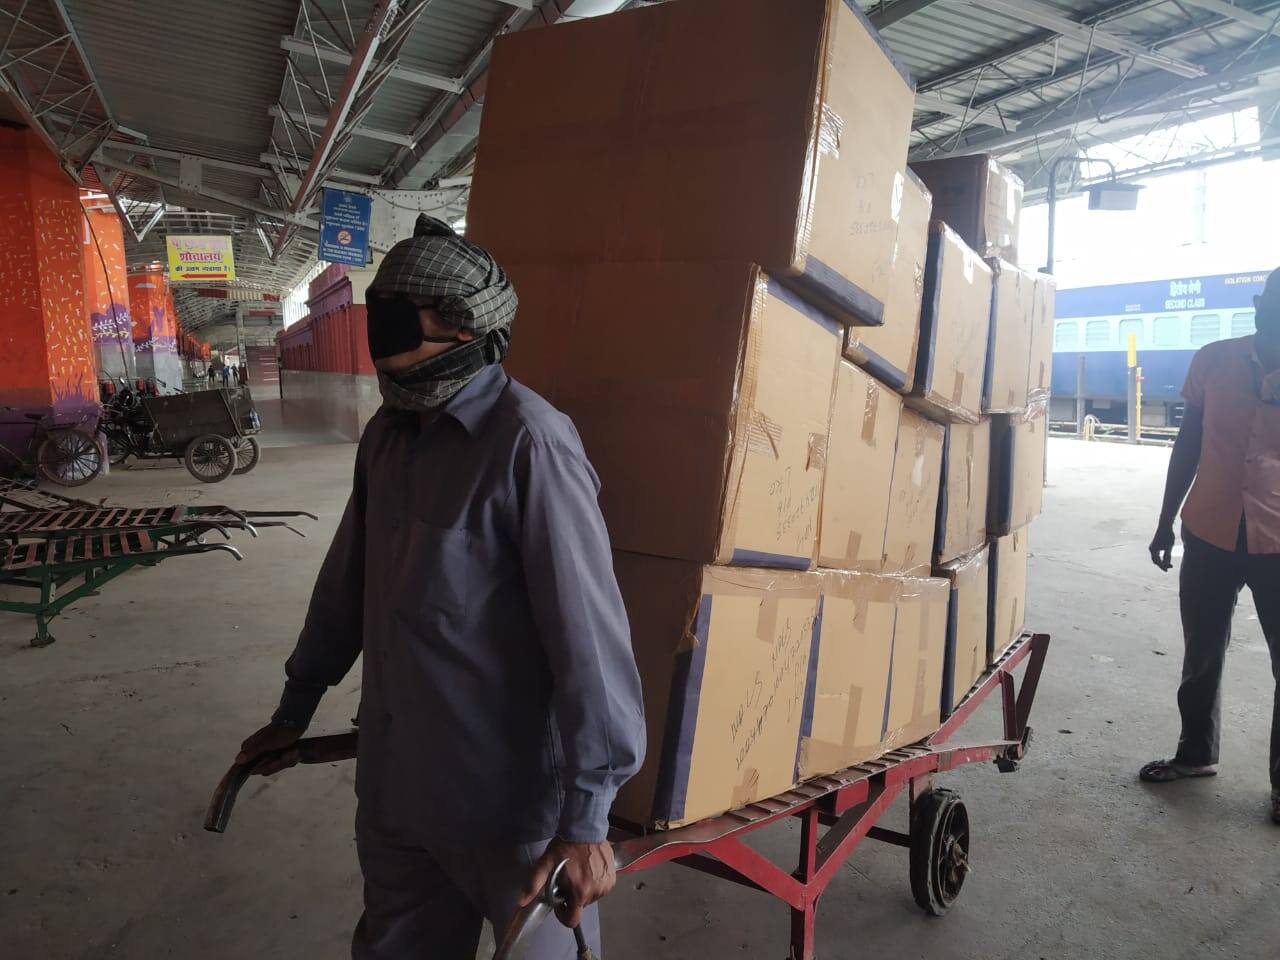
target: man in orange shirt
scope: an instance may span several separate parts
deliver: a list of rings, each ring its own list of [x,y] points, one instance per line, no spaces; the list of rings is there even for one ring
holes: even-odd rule
[[[1182,505],[1184,553],[1180,573],[1180,602],[1185,648],[1178,703],[1183,725],[1175,757],[1146,764],[1139,773],[1143,781],[1158,782],[1216,775],[1219,751],[1221,678],[1235,604],[1242,586],[1249,585],[1270,652],[1273,674],[1280,681],[1280,269],[1269,274],[1262,295],[1255,297],[1255,335],[1211,343],[1194,355],[1183,391],[1185,409],[1182,427],[1172,452],[1158,530],[1149,548],[1153,562],[1163,570],[1171,569],[1175,516]],[[1280,695],[1274,700],[1270,749],[1271,817],[1280,825]]]

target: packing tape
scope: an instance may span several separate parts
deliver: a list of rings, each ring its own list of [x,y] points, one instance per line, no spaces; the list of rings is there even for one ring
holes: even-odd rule
[[[894,177],[891,201],[891,219],[896,224],[900,222],[905,190],[905,177],[901,171],[896,171]],[[897,243],[895,239],[894,258],[896,262]]]
[[[806,470],[825,470],[828,440],[826,434],[810,433],[808,437]]]
[[[757,768],[751,767],[743,770],[743,780],[731,790],[730,809],[738,809],[749,804],[759,798],[759,772]]]
[[[851,746],[861,746],[856,739],[858,735],[858,724],[864,692],[863,687],[857,684],[851,684],[847,698],[848,706],[843,737],[844,744]]]
[[[865,633],[867,621],[871,604],[868,598],[855,596],[851,598],[854,608],[854,614],[852,622],[855,630],[859,633]]]
[[[752,409],[748,416],[746,427],[746,445],[748,453],[767,455],[775,460],[780,458],[779,446],[782,439],[782,426],[762,411]]]
[[[851,530],[849,534],[845,553],[844,555],[846,562],[852,563],[856,563],[861,555],[862,535],[860,531],[856,530]]]
[[[965,376],[962,371],[956,370],[955,377],[950,401],[958,410],[963,410],[963,404],[965,380]]]
[[[824,101],[819,112],[818,150],[820,156],[827,156],[838,160],[845,127],[845,120]]]
[[[863,443],[871,447],[875,448],[875,431],[879,409],[880,389],[873,377],[867,377],[861,435]]]
[[[731,451],[724,506],[725,515],[722,525],[718,559],[725,560],[732,556],[736,543],[737,529],[740,517],[740,499],[755,412],[762,345],[762,321],[768,294],[768,278],[756,269],[751,292],[741,368],[735,399],[736,403],[735,430],[741,434],[730,437]]]

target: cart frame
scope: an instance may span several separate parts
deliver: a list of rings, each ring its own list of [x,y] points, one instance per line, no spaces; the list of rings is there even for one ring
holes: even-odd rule
[[[815,924],[819,898],[864,837],[910,847],[911,835],[874,826],[904,788],[910,792],[912,807],[933,788],[932,777],[968,763],[993,761],[1002,772],[1014,771],[1025,754],[1032,734],[1028,721],[1049,644],[1047,634],[1023,634],[988,670],[935,733],[918,743],[832,775],[808,781],[790,791],[730,813],[675,829],[638,836],[615,830],[615,862],[620,873],[630,873],[671,862],[766,893],[788,905],[791,915],[791,960],[812,960],[815,956]],[[790,816],[801,819],[799,862],[794,872],[787,872],[744,843],[745,836]],[[969,745],[953,745],[946,743],[997,687],[1001,695],[1004,739]],[[1012,672],[1025,661],[1028,666],[1019,687]]]

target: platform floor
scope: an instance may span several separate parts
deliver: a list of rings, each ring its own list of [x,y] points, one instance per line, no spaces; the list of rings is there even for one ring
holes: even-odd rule
[[[16,960],[341,958],[359,910],[360,882],[352,839],[352,764],[298,769],[246,789],[230,832],[220,838],[200,830],[204,803],[241,739],[265,720],[273,705],[316,570],[348,493],[354,445],[333,444],[272,411],[263,462],[255,473],[215,486],[196,485],[180,467],[115,472],[84,492],[136,502],[226,503],[247,508],[302,507],[322,515],[306,541],[277,530],[243,543],[244,562],[221,555],[177,559],[127,575],[54,622],[55,645],[38,651],[25,645],[33,630],[23,617],[0,615],[0,956]],[[1033,529],[1029,625],[1055,636],[1032,722],[1037,732],[1030,758],[1016,775],[974,765],[942,778],[967,798],[974,829],[973,872],[958,907],[942,921],[921,916],[908,893],[905,850],[868,842],[857,852],[820,903],[819,956],[1005,960],[1134,958],[1271,960],[1280,954],[1280,830],[1265,819],[1267,726],[1273,684],[1265,646],[1247,596],[1239,610],[1225,686],[1222,774],[1214,779],[1150,789],[1135,780],[1137,767],[1174,747],[1180,646],[1175,575],[1157,572],[1145,555],[1169,451],[1053,440],[1045,515]],[[788,914],[762,895],[672,866],[625,878],[605,906],[607,960],[697,960],[730,957],[782,960],[787,954]],[[356,705],[358,678],[352,677],[324,702],[314,729],[345,727]],[[793,824],[761,836],[759,849],[787,863],[797,848]],[[993,714],[974,719],[975,737],[996,729]],[[888,821],[904,825],[901,805]]]

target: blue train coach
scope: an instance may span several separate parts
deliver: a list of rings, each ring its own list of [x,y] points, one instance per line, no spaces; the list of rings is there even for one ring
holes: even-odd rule
[[[1191,358],[1202,345],[1254,333],[1253,297],[1262,292],[1266,271],[1248,272],[1058,290],[1056,301],[1052,382],[1053,420],[1074,420],[1079,356],[1085,357],[1084,392],[1087,410],[1106,422],[1125,423],[1127,412],[1127,350],[1130,334],[1137,335],[1138,365],[1142,368],[1143,423],[1150,426],[1174,425],[1180,420],[1181,391]]]

